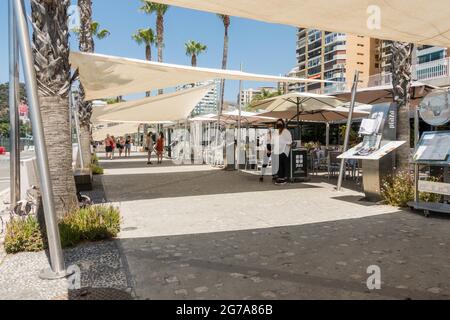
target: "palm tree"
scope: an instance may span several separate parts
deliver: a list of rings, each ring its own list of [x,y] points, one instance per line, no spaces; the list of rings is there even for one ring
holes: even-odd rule
[[[199,55],[207,50],[207,46],[193,40],[192,40],[185,43],[186,55],[191,57],[191,65],[194,67],[198,66],[197,65],[197,58]]]
[[[224,39],[223,54],[222,65],[222,69],[226,70],[227,68],[228,57],[229,37],[229,29],[231,22],[230,16],[221,14],[218,14],[219,19],[223,22],[224,28]],[[223,106],[224,100],[225,81],[226,80],[222,79],[221,84],[221,95],[220,106]]]
[[[144,44],[145,45],[146,53],[146,60],[151,62],[152,58],[152,46],[155,42],[155,38],[154,34],[153,29],[149,28],[147,29],[139,29],[136,33],[132,35],[133,40],[140,45]],[[152,94],[151,93],[150,91],[146,93],[147,98],[148,97]]]
[[[92,0],[78,0],[78,5],[80,12],[80,27],[76,29],[72,30],[77,36],[79,40],[79,51],[84,52],[91,53],[95,52],[95,44],[94,37],[101,40],[111,35],[107,29],[101,29],[99,23],[92,20]],[[92,161],[91,145],[92,137],[91,127],[92,107],[92,103],[89,101],[85,101],[85,94],[83,86],[80,83],[79,90],[79,96],[77,109],[80,122],[80,142],[84,163],[84,167],[88,170]]]
[[[411,88],[412,74],[411,70],[412,64],[412,54],[414,45],[408,43],[396,42],[392,42],[392,57],[393,71],[392,75],[393,79],[393,84],[394,100],[398,107],[398,118],[397,139],[400,141],[406,141],[407,143],[397,150],[397,171],[403,171],[408,169],[410,158],[410,119],[409,115],[410,106]]]
[[[164,36],[164,17],[170,7],[167,5],[157,3],[147,0],[141,0],[142,4],[140,11],[150,15],[156,12],[156,29],[157,33],[156,34],[157,42],[158,58],[158,62],[163,62],[163,58]],[[163,94],[163,89],[158,90],[158,94]]]
[[[32,12],[34,64],[35,65],[40,106],[42,112],[45,141],[48,151],[48,157],[55,207],[58,217],[62,217],[78,205],[77,201],[75,184],[72,166],[72,145],[70,127],[69,101],[70,79],[69,46],[69,32],[67,22],[67,11],[71,0],[31,0]],[[51,32],[57,30],[59,32]]]
[[[144,44],[146,48],[146,60],[151,62],[152,58],[152,49],[151,49],[155,42],[155,38],[154,34],[153,29],[149,28],[147,29],[139,29],[132,37],[134,41],[140,45]]]

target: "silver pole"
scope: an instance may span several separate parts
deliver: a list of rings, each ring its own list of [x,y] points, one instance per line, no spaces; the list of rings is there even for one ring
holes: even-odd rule
[[[45,141],[39,102],[38,95],[38,89],[27,22],[25,8],[23,0],[11,0],[13,3],[14,12],[16,19],[17,34],[19,42],[28,99],[31,115],[31,121],[35,143],[36,155],[41,191],[50,256],[51,270],[43,270],[39,277],[47,280],[63,278],[66,274],[62,249],[61,244],[56,212],[52,196],[53,192],[48,161],[48,156]]]
[[[20,88],[19,79],[19,50],[18,46],[16,25],[15,21],[13,4],[11,0],[9,0],[9,97],[10,119],[10,209],[13,210],[16,205],[21,199],[20,168],[20,137],[19,106],[19,92]]]
[[[416,108],[414,111],[414,142],[415,148],[417,148],[420,138],[420,128],[419,111],[417,107]]]
[[[356,96],[358,87],[359,79],[359,73],[358,69],[355,73],[353,86],[352,89],[350,108],[348,118],[346,132],[345,136],[343,152],[345,153],[348,150],[352,123],[353,121],[353,114],[355,106],[356,100]],[[345,173],[345,163],[346,159],[341,159],[340,172],[338,180],[337,191],[341,191],[342,187],[342,185]]]
[[[237,143],[237,151],[236,164],[236,168],[239,172],[240,171],[241,159],[241,149],[242,145],[241,141],[242,137],[241,138],[242,118],[242,102],[241,95],[243,88],[243,82],[244,81],[240,80],[239,85],[239,99],[238,108],[239,112],[238,119]],[[243,63],[241,63],[240,68],[241,73],[243,70]]]
[[[82,148],[81,143],[81,136],[80,129],[79,116],[78,112],[76,108],[76,103],[74,97],[74,93],[70,91],[70,102],[76,131],[78,147],[78,151],[80,159],[80,163],[81,169],[85,169],[85,164],[83,156]]]
[[[330,124],[328,121],[326,124],[326,148],[328,151],[330,144]]]

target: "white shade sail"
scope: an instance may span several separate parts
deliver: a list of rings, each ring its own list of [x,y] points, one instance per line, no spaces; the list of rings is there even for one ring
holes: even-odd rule
[[[134,101],[131,101],[104,106],[94,108],[92,117],[94,122],[123,122],[146,123],[161,123],[186,119],[199,102],[203,99],[206,94],[213,89],[214,85],[206,85],[178,91],[168,94],[146,98]]]
[[[448,0],[434,0],[430,1],[416,0],[280,0],[156,0],[156,2],[188,8],[269,22],[289,25],[297,27],[309,28],[367,36],[374,38],[445,47],[450,47],[450,4]]]
[[[322,95],[309,93],[293,92],[288,94],[267,99],[256,103],[250,107],[254,110],[265,110],[266,112],[275,111],[290,111],[311,112],[329,107],[332,108],[343,107],[347,102],[332,96]]]
[[[156,89],[161,89],[174,87],[186,84],[203,82],[213,79],[239,80],[248,81],[296,83],[334,83],[330,81],[263,75],[228,70],[200,68],[171,64],[161,63],[117,57],[95,54],[75,52],[71,52],[70,57],[70,61],[73,69],[78,69],[81,82],[84,88],[86,95],[86,100],[100,99],[109,97],[126,95],[145,92]]]
[[[105,127],[99,129],[93,130],[93,140],[96,141],[103,141],[109,133],[110,136],[114,136],[116,138],[127,135],[128,134],[133,134],[138,132],[138,128],[139,126],[138,124],[128,123],[120,123],[122,124],[117,124],[107,127],[105,124]]]

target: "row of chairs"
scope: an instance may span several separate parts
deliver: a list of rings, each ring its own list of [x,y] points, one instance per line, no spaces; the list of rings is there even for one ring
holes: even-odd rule
[[[318,152],[312,152],[310,155],[310,169],[313,174],[318,175],[320,171],[324,171],[328,173],[328,178],[334,177],[338,175],[340,170],[341,162],[338,158],[342,153],[338,151],[328,151],[324,153]],[[359,181],[362,173],[362,162],[359,160],[346,160],[346,179],[348,175],[353,179]]]

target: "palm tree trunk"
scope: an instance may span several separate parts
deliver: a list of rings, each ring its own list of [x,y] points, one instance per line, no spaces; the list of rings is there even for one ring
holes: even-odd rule
[[[147,44],[146,47],[146,59],[147,61],[151,61],[152,57],[151,48],[151,46]],[[149,97],[151,96],[151,91],[147,91],[149,92],[146,92],[146,96]]]
[[[222,69],[225,70],[227,69],[228,53],[229,41],[229,37],[228,33],[229,29],[229,21],[228,24],[226,22],[225,25],[224,46],[223,50],[223,54]],[[221,88],[220,107],[222,107],[223,109],[224,101],[225,83],[225,79],[221,79]],[[219,110],[220,113],[223,110]]]
[[[91,129],[92,103],[85,100],[85,93],[82,85],[80,82],[80,89],[77,109],[80,120],[80,143],[83,156],[85,169],[89,169],[92,162],[91,143],[92,140]],[[95,50],[95,45],[92,33],[92,0],[78,0],[78,3],[80,14],[79,48],[81,52],[93,53]]]
[[[193,54],[191,59],[191,63],[192,67],[197,67],[197,58],[195,54]]]
[[[392,46],[393,62],[393,83],[394,101],[398,107],[398,118],[397,139],[400,141],[406,141],[406,144],[397,150],[397,171],[404,171],[409,169],[410,155],[410,98],[412,75],[411,70],[413,46],[412,44],[397,42],[393,42]]]
[[[53,189],[53,196],[58,217],[63,217],[78,205],[72,165],[72,146],[69,115],[69,101],[68,96],[70,85],[69,40],[69,32],[67,22],[67,10],[70,4],[70,0],[32,0],[33,46],[40,104],[43,121],[43,126]]]
[[[157,40],[158,58],[158,62],[162,63],[163,61],[163,56],[164,36],[164,16],[160,14],[158,14],[157,19]],[[164,93],[163,89],[159,89],[157,94],[161,95]]]

